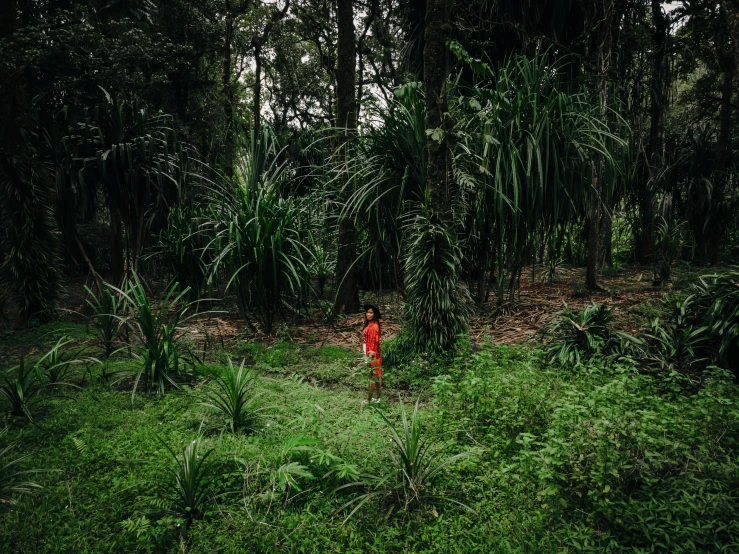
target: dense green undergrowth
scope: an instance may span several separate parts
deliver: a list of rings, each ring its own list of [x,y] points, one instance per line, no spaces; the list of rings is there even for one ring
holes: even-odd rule
[[[28,454],[13,470],[44,470],[22,476],[44,487],[30,494],[13,494],[16,505],[0,504],[0,543],[8,552],[398,552],[733,552],[739,550],[737,438],[739,434],[739,395],[731,377],[717,369],[706,374],[700,387],[685,387],[680,373],[658,376],[637,372],[626,363],[603,364],[596,357],[574,369],[548,364],[533,349],[486,346],[479,348],[460,347],[455,357],[441,360],[418,359],[386,370],[389,398],[377,410],[361,405],[363,376],[354,353],[338,348],[306,349],[287,342],[270,347],[247,342],[206,366],[198,366],[196,378],[160,396],[139,391],[132,399],[128,376],[137,373],[139,361],[115,357],[102,363],[109,370],[72,368],[72,382],[80,387],[43,395],[32,425],[19,417],[6,417],[8,432],[0,438],[0,451],[11,445],[6,460]],[[436,462],[466,452],[425,483],[417,502],[397,502],[400,490],[409,498],[405,478],[395,470],[391,426],[402,431],[398,394],[402,391],[408,413],[420,396],[418,432]],[[236,360],[244,358],[256,381],[243,384],[258,394],[243,425],[231,426],[222,413],[211,408],[213,393],[227,381],[228,354]],[[191,483],[178,481],[188,451],[201,474]],[[56,332],[40,336],[51,345]]]

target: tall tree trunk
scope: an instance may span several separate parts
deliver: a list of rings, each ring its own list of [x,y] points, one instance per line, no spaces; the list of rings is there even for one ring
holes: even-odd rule
[[[111,279],[114,284],[118,286],[122,283],[125,273],[125,243],[121,218],[119,211],[111,206],[110,213],[111,239]]]
[[[651,0],[652,18],[655,29],[653,35],[652,79],[650,94],[650,128],[646,154],[647,172],[642,192],[640,209],[641,223],[641,235],[640,262],[645,265],[653,264],[654,260],[655,239],[654,224],[654,182],[663,163],[664,135],[664,125],[669,85],[668,49],[669,27],[669,21],[662,8],[660,0]]]
[[[607,76],[610,65],[613,39],[613,28],[616,21],[615,0],[598,0],[591,14],[590,21],[594,24],[596,41],[595,58],[596,88],[598,99],[600,116],[604,121],[607,117]],[[602,155],[598,154],[592,166],[592,176],[589,202],[588,223],[588,233],[586,279],[586,287],[591,290],[598,289],[598,280],[597,276],[601,241],[601,204],[603,200],[604,192],[610,188],[610,184],[605,182],[606,173],[605,162]]]
[[[739,86],[739,0],[721,0],[721,4],[728,24],[734,55],[735,65],[734,69],[736,73],[736,86]]]
[[[234,157],[234,119],[233,115],[234,93],[234,87],[232,81],[232,44],[235,22],[235,16],[229,8],[226,15],[226,30],[224,43],[222,71],[223,105],[225,124],[224,149],[224,171],[227,177],[231,179],[233,175]]]
[[[337,85],[337,126],[342,136],[339,141],[339,155],[348,159],[356,124],[355,105],[355,83],[356,55],[352,0],[337,0],[337,23],[338,31],[336,79]],[[353,313],[359,309],[359,297],[358,274],[356,263],[356,241],[354,219],[349,215],[339,220],[338,237],[338,254],[336,268],[336,276],[338,288],[334,309],[335,313]]]
[[[587,254],[586,279],[586,287],[590,290],[594,290],[598,288],[597,275],[597,270],[600,247],[600,225],[601,201],[600,194],[601,188],[598,173],[599,163],[593,162],[591,169],[591,184],[588,215],[588,231]]]
[[[262,46],[261,44],[256,44],[254,49],[255,65],[255,79],[253,95],[253,129],[256,140],[257,138],[258,140],[261,123],[261,100],[262,78],[261,72],[262,68],[262,58],[261,54]]]
[[[448,198],[448,173],[449,169],[448,150],[448,135],[443,115],[448,111],[446,85],[449,68],[446,42],[451,38],[451,23],[453,0],[427,0],[426,5],[424,61],[424,85],[426,108],[426,131],[441,129],[441,140],[427,139],[427,185],[429,190],[431,210],[445,220],[449,211]]]

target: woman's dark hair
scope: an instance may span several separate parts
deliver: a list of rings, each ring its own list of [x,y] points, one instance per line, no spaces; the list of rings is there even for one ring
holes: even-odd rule
[[[379,320],[381,319],[381,313],[378,306],[374,304],[368,303],[363,306],[365,312],[364,325],[365,329],[369,323],[366,316],[366,311],[371,308],[373,310],[374,316],[373,322],[375,320],[381,329],[381,324]]]

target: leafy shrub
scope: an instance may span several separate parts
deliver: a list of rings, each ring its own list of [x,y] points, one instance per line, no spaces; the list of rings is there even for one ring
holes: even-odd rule
[[[78,357],[81,352],[79,349],[74,350],[72,349],[65,350],[62,348],[74,341],[65,337],[61,337],[55,345],[36,362],[36,366],[39,370],[39,374],[45,376],[50,386],[72,386],[65,380],[73,366],[91,363],[95,361],[94,359]]]
[[[217,249],[212,270],[214,275],[220,268],[228,275],[228,287],[234,286],[242,316],[252,331],[256,331],[254,317],[265,333],[270,334],[279,311],[283,310],[283,304],[302,295],[306,290],[310,275],[304,259],[303,241],[307,231],[308,210],[295,198],[282,196],[283,187],[287,174],[285,166],[277,161],[276,140],[270,129],[263,128],[261,137],[252,135],[250,148],[241,161],[235,176],[237,184],[220,205],[214,208],[212,225],[216,238],[213,242]]]
[[[553,338],[550,344],[545,348],[545,353],[550,363],[556,362],[562,365],[572,365],[577,366],[597,354],[608,355],[616,352],[627,343],[633,340],[630,336],[613,328],[614,317],[613,310],[599,304],[592,303],[588,305],[579,313],[575,313],[564,303],[565,310],[556,314],[557,318],[551,328]]]
[[[673,309],[673,320],[663,322],[658,318],[653,321],[646,332],[642,334],[645,346],[644,354],[641,358],[642,363],[651,368],[662,371],[675,371],[685,374],[691,374],[706,367],[710,361],[707,327],[694,324],[694,319],[690,314],[690,309],[693,303],[693,295],[682,299],[678,298],[671,301]]]
[[[655,282],[662,284],[666,284],[672,280],[672,267],[678,259],[683,243],[683,223],[678,223],[669,216],[665,217],[658,215],[655,227],[655,236],[656,240],[655,249]]]
[[[716,373],[706,387],[691,395],[677,395],[667,398],[658,393],[659,383],[643,375],[634,375],[630,368],[624,366],[616,374],[584,386],[583,382],[566,383],[548,407],[552,415],[544,431],[539,433],[521,433],[516,440],[519,450],[512,463],[501,470],[502,482],[535,482],[537,497],[546,511],[568,522],[582,513],[587,526],[612,534],[604,540],[624,550],[670,544],[669,551],[712,551],[714,539],[724,545],[735,544],[739,537],[739,527],[732,523],[737,498],[730,491],[737,481],[737,466],[733,456],[738,444],[734,434],[739,428],[739,415],[732,399],[736,399],[736,391],[724,374]],[[677,547],[675,541],[678,536],[684,544]]]
[[[13,495],[30,493],[41,488],[38,484],[24,480],[26,475],[37,472],[33,470],[17,471],[14,468],[31,456],[29,454],[23,455],[17,458],[11,458],[10,455],[17,443],[12,443],[0,449],[0,508],[4,505],[10,505],[15,503]],[[8,432],[6,427],[0,433],[0,439]]]
[[[245,367],[243,362],[237,368],[229,358],[227,367],[215,377],[213,386],[206,392],[207,400],[204,405],[225,418],[232,433],[252,427],[258,413],[264,409],[256,407],[256,401],[260,394],[257,390],[256,377],[253,371]]]
[[[173,278],[184,288],[190,288],[196,298],[200,297],[207,280],[208,263],[202,258],[209,253],[208,246],[209,238],[201,225],[204,219],[203,215],[198,209],[187,206],[176,206],[169,211],[168,220],[168,226],[160,233],[159,242],[159,247],[163,261],[170,271]]]

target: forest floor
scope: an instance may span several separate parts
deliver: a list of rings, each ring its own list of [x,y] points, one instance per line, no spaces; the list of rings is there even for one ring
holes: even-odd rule
[[[198,350],[207,328],[211,343],[206,362],[195,362],[191,374],[162,394],[131,387],[143,360],[128,356],[125,348],[106,360],[84,313],[84,284],[70,282],[61,320],[31,328],[0,328],[0,370],[17,364],[21,354],[30,365],[64,336],[101,361],[72,367],[65,388],[46,383],[34,393],[33,422],[0,411],[0,468],[15,458],[22,477],[42,485],[32,494],[14,496],[14,506],[1,499],[8,476],[0,473],[0,551],[12,553],[180,552],[185,553],[302,552],[443,552],[528,553],[739,552],[739,467],[739,389],[724,372],[709,373],[700,387],[597,359],[583,366],[563,367],[546,362],[531,345],[565,300],[574,310],[593,300],[615,308],[619,327],[634,332],[662,312],[658,300],[667,290],[651,286],[650,272],[628,267],[603,277],[604,292],[586,294],[581,270],[563,270],[555,284],[522,282],[521,299],[500,311],[488,304],[476,315],[470,337],[445,357],[412,359],[386,369],[383,403],[363,406],[366,375],[358,355],[359,314],[330,327],[317,319],[281,327],[273,338],[247,334],[236,313],[211,315],[190,328],[189,345]],[[245,362],[256,376],[248,428],[233,433],[224,417],[208,407],[232,359]],[[200,512],[192,519],[178,507],[176,472],[183,476],[185,448],[199,439],[204,454],[192,462],[210,479],[195,491],[203,494]],[[416,466],[398,467],[401,454],[390,438],[397,435],[408,451],[410,437],[418,437],[425,452]],[[389,295],[365,298],[380,304],[386,313],[384,332],[390,335],[399,328],[397,297]],[[401,426],[417,402],[421,424],[407,435]],[[426,480],[407,482],[413,467],[439,467]]]
[[[585,273],[584,268],[558,268],[556,278],[550,283],[540,266],[536,268],[536,281],[532,281],[530,267],[522,274],[520,290],[515,299],[504,302],[500,307],[493,297],[476,309],[470,323],[469,339],[477,344],[490,340],[496,344],[513,345],[543,340],[543,332],[566,304],[575,312],[592,301],[613,308],[618,328],[636,335],[645,322],[659,315],[659,300],[671,287],[652,286],[652,273],[649,268],[623,265],[619,269],[604,271],[600,276],[601,291],[591,292],[584,287]],[[210,304],[213,313],[206,317],[197,319],[186,325],[186,333],[192,342],[201,344],[206,341],[226,347],[243,341],[256,340],[269,345],[285,340],[305,346],[318,347],[326,345],[338,346],[358,351],[361,347],[360,333],[364,314],[342,317],[332,324],[328,323],[322,312],[316,312],[310,317],[293,318],[277,325],[277,331],[271,335],[253,334],[246,327],[238,312],[234,299],[227,295],[224,301],[217,301]],[[362,300],[377,303],[383,313],[383,340],[393,338],[402,326],[402,298],[395,292],[364,292]],[[59,322],[84,322],[87,313],[85,281],[71,279],[60,302],[62,310]],[[35,332],[31,329],[21,333],[27,339],[16,340],[0,353],[0,362],[23,355],[33,354],[36,349]],[[0,318],[3,329],[0,333],[9,338],[17,330],[12,317]],[[677,271],[678,280],[684,275]]]

